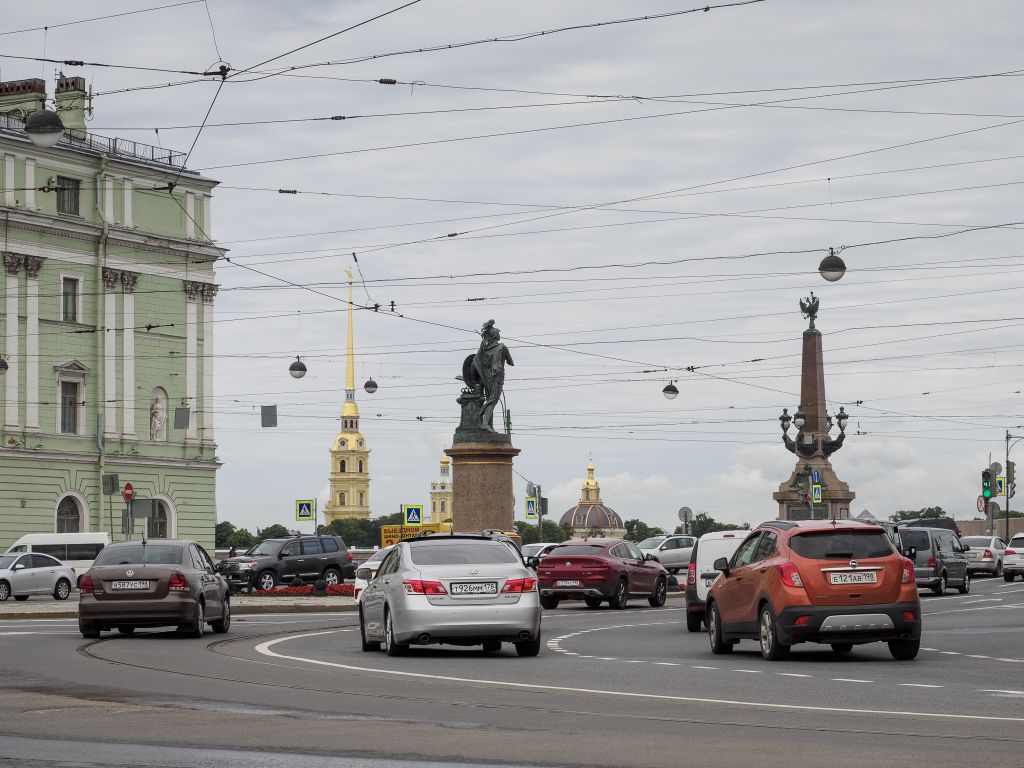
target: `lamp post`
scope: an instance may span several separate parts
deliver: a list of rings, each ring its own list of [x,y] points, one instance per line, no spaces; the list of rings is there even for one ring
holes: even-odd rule
[[[1005,541],[1009,542],[1010,537],[1009,528],[1009,518],[1011,492],[1015,483],[1012,479],[1013,470],[1009,458],[1011,448],[1024,439],[1024,436],[1017,436],[1013,435],[1007,430],[1005,437],[1006,447],[1005,455],[1006,461],[1004,491],[1005,496],[1004,507],[1004,533]]]
[[[799,456],[808,458],[814,456],[819,450],[826,457],[833,453],[840,448],[845,440],[845,430],[848,424],[849,416],[842,405],[835,417],[835,423],[839,426],[840,433],[837,438],[832,439],[827,432],[823,434],[804,434],[803,429],[807,424],[806,415],[801,404],[792,416],[788,413],[788,408],[784,408],[779,420],[783,435],[783,439],[787,449]],[[788,434],[791,425],[797,428],[796,440],[791,439]],[[829,431],[833,423],[832,416],[828,415],[827,419]]]

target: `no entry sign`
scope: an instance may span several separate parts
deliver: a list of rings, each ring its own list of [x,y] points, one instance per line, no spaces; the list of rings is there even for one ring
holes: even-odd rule
[[[130,503],[134,497],[134,491],[133,487],[131,483],[126,483],[123,490],[122,495],[125,501],[126,502]]]

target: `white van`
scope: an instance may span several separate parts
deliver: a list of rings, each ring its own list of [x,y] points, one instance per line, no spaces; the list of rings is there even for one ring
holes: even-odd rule
[[[687,629],[691,632],[700,632],[705,615],[707,595],[711,585],[720,573],[713,568],[714,561],[721,557],[730,558],[745,538],[750,534],[750,530],[731,530],[706,533],[698,539],[692,550],[688,570],[685,590]]]
[[[77,574],[81,575],[92,566],[97,554],[112,541],[108,532],[93,532],[91,533],[58,533],[28,534],[21,537],[6,552],[11,553],[37,552],[53,556],[67,566],[74,568]]]

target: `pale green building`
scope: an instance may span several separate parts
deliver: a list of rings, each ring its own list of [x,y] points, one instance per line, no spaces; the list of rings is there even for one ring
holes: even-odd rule
[[[158,500],[156,517],[136,522],[135,535],[192,537],[212,551],[214,545],[216,452],[213,405],[214,262],[224,253],[211,242],[211,192],[217,182],[183,169],[184,154],[131,141],[94,136],[85,131],[87,96],[83,77],[59,77],[56,86],[57,111],[67,129],[62,140],[51,148],[36,147],[25,134],[23,119],[46,103],[45,82],[34,79],[0,83],[0,251],[3,263],[0,291],[0,354],[7,367],[0,375],[0,552],[25,533],[111,531],[121,540],[122,497],[102,495],[101,476],[116,472],[121,486],[130,481],[137,497]]]

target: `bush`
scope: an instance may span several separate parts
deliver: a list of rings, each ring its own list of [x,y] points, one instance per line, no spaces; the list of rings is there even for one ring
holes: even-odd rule
[[[322,593],[317,593],[314,585],[290,586],[284,586],[269,590],[258,590],[253,593],[257,596],[268,597],[291,596],[312,596],[316,595],[331,596],[353,596],[353,585],[349,584],[340,584],[338,585],[327,585]]]

